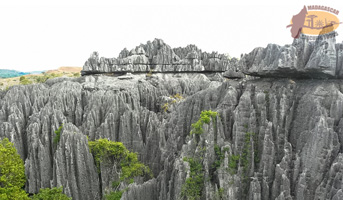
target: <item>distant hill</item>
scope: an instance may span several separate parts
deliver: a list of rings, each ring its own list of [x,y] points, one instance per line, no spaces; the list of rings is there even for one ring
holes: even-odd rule
[[[0,70],[0,78],[9,78],[16,77],[29,74],[30,73],[24,72],[20,72],[15,70],[1,69]]]
[[[40,74],[42,73],[46,71],[38,71],[22,72],[14,70],[4,69],[0,69],[0,78],[9,78],[18,77],[23,75],[34,74]]]
[[[82,69],[82,67],[60,67],[57,69],[53,70],[37,71],[25,72],[21,72],[14,70],[8,70],[0,69],[0,90],[8,88],[14,85],[24,84],[24,82],[20,83],[20,77],[24,75],[27,80],[25,84],[35,83],[39,83],[44,82],[48,79],[58,77],[76,77],[80,76],[80,72]]]
[[[60,67],[58,69],[52,70],[47,70],[46,73],[77,73],[75,72],[79,73],[82,69],[82,67],[67,67],[64,66]]]
[[[44,72],[47,72],[45,71],[32,71],[28,72],[24,72],[24,73],[31,74],[40,74]]]

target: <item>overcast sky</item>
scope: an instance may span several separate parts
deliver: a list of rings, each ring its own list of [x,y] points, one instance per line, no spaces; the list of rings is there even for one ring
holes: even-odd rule
[[[292,43],[290,30],[286,28],[292,17],[300,11],[304,5],[321,5],[333,7],[341,12],[338,16],[339,20],[343,22],[343,0],[317,1],[303,1],[299,0],[291,1],[246,1],[240,0],[236,2],[227,0],[223,1],[216,0],[196,1],[177,0],[167,1],[160,0],[148,1],[115,1],[83,0],[79,1],[63,0],[56,1],[38,0],[0,1],[0,69],[13,69],[21,71],[29,71],[55,69],[61,66],[77,66],[81,67],[93,51],[98,51],[101,57],[117,57],[119,53],[124,47],[131,49],[140,44],[156,38],[162,39],[172,47],[183,47],[189,44],[195,44],[204,51],[212,52],[227,53],[238,58],[241,53],[248,53],[256,47],[264,47],[269,43],[275,43],[281,45]],[[343,24],[337,29],[338,35],[337,42],[343,42]]]

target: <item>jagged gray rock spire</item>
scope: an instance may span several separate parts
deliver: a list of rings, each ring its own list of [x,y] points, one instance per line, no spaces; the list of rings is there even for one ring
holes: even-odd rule
[[[228,59],[225,55],[216,53],[217,52],[209,53],[203,52],[194,45],[190,45],[185,48],[177,48],[173,49],[160,39],[156,39],[151,42],[149,40],[146,44],[142,44],[131,50],[129,53],[127,49],[122,50],[118,57],[119,58],[99,58],[98,52],[94,52],[86,62],[83,67],[82,74],[84,74],[118,72],[148,72],[152,70],[155,72],[174,72],[187,71],[191,72],[202,71],[223,72],[228,70],[233,67]]]
[[[308,78],[343,78],[342,67],[342,53],[343,49],[341,44],[336,44],[335,32],[328,33],[330,34],[319,35],[315,41],[310,41],[308,37],[302,35],[297,39],[295,39],[292,45],[281,46],[274,44],[270,44],[265,48],[257,48],[248,54],[244,55],[238,64],[240,69],[246,74],[263,77],[285,77]]]

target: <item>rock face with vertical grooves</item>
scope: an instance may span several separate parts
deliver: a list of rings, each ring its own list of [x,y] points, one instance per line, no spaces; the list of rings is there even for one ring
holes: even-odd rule
[[[69,123],[64,125],[61,135],[60,141],[58,143],[56,151],[54,154],[53,165],[53,178],[51,182],[51,186],[63,186],[64,190],[66,194],[74,199],[93,199],[95,200],[100,199],[101,195],[99,188],[100,184],[97,170],[93,162],[94,162],[93,157],[88,147],[88,141],[86,135],[82,134],[77,127]]]
[[[342,70],[342,52],[340,44],[336,44],[335,34],[333,31],[332,33],[318,36],[315,42],[309,40],[303,34],[297,39],[295,39],[292,45],[281,46],[274,44],[270,44],[265,48],[256,48],[250,53],[243,56],[239,63],[240,68],[242,68],[243,73],[263,77],[286,77],[309,78],[342,78],[341,72]]]
[[[186,181],[192,173],[190,164],[184,158],[196,158],[203,168],[203,187],[200,192],[201,199],[330,199],[341,199],[343,195],[343,155],[343,79],[321,79],[330,75],[334,66],[331,61],[336,54],[336,66],[341,66],[342,44],[335,44],[335,51],[323,50],[326,46],[319,42],[311,43],[297,39],[293,44],[285,47],[270,45],[265,49],[257,49],[240,60],[230,60],[232,78],[226,80],[221,73],[214,72],[208,73],[132,73],[129,80],[120,76],[90,75],[77,78],[52,79],[43,84],[37,84],[11,87],[8,91],[0,91],[0,138],[7,137],[13,142],[25,164],[26,180],[25,190],[30,193],[37,193],[40,188],[64,186],[63,192],[77,200],[100,199],[111,190],[111,181],[118,179],[111,164],[102,164],[98,170],[88,146],[87,139],[94,140],[101,138],[122,142],[130,151],[137,152],[140,161],[149,166],[155,177],[149,180],[136,178],[134,183],[120,187],[126,189],[122,196],[123,200],[157,200],[161,199],[172,200],[180,199]],[[204,53],[193,45],[182,48],[173,49],[158,40],[138,47],[131,51],[124,49],[118,59],[146,56],[148,62],[170,64],[175,57],[179,62],[188,58],[197,59],[207,66],[212,66],[214,70],[222,60],[215,55]],[[210,110],[218,112],[218,116],[203,126],[203,133],[199,135],[190,135],[192,124],[199,120],[202,110]],[[96,56],[83,69],[99,72],[88,66],[104,67]],[[298,71],[314,69],[318,71],[300,79],[296,79]],[[254,68],[258,71],[249,74],[262,76],[262,78],[246,78],[240,73]],[[55,132],[63,124],[59,142],[54,144]],[[278,67],[263,74],[259,72],[267,66]],[[275,64],[275,59],[288,64],[281,69],[279,65]],[[283,72],[294,78],[279,78]],[[341,73],[340,68],[335,67],[335,76]],[[271,54],[279,51],[277,57]],[[269,78],[274,75],[278,78]]]
[[[184,48],[175,48],[173,49],[162,40],[160,39],[156,39],[151,42],[149,40],[146,44],[142,44],[131,50],[130,52],[126,49],[122,50],[118,57],[119,58],[109,58],[99,57],[98,52],[93,52],[90,57],[85,63],[81,74],[110,73],[128,72],[145,73],[149,71],[167,73],[168,72],[200,72],[204,71],[223,72],[233,68],[232,64],[227,56],[213,52],[211,53],[203,52],[194,45],[189,45]]]

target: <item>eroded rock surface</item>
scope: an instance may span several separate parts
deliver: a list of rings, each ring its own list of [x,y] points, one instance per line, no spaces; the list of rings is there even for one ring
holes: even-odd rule
[[[146,73],[150,71],[155,73],[158,72],[201,72],[205,71],[210,72],[222,72],[234,68],[231,61],[225,55],[214,52],[211,53],[203,52],[194,45],[189,45],[184,48],[172,48],[160,39],[156,39],[151,42],[149,40],[146,44],[142,44],[131,50],[130,52],[126,49],[122,50],[117,58],[109,58],[99,57],[98,52],[93,52],[90,57],[83,66],[82,74],[109,73],[129,72]]]
[[[7,137],[13,142],[25,164],[27,182],[24,190],[30,193],[37,193],[39,188],[63,186],[64,192],[75,200],[100,199],[111,189],[111,181],[118,178],[111,164],[103,164],[98,171],[86,140],[92,140],[103,138],[122,142],[131,151],[137,152],[140,161],[149,166],[155,177],[149,180],[136,179],[123,194],[122,199],[153,200],[173,200],[182,199],[184,185],[192,170],[185,158],[197,158],[203,169],[203,186],[200,193],[202,199],[341,199],[343,195],[342,177],[343,173],[343,79],[311,79],[267,78],[263,77],[258,79],[242,77],[238,68],[232,68],[231,79],[224,79],[221,73],[156,73],[149,75],[145,73],[131,73],[127,79],[120,76],[92,75],[75,78],[49,80],[46,83],[12,87],[7,91],[0,92],[0,138]],[[304,46],[300,50],[291,45],[283,48],[272,45],[267,50],[259,49],[237,61],[231,61],[235,67],[237,63],[245,62],[246,66],[265,67],[274,65],[272,51],[291,52],[304,62],[296,62],[295,74],[299,68],[306,71],[309,61],[326,70],[319,73],[330,74],[333,64],[327,61],[332,59],[332,52],[328,51],[325,57],[318,58],[312,56],[313,52],[321,52],[322,48],[299,42],[292,45]],[[157,41],[139,47],[132,51],[123,50],[118,58],[123,59],[133,55],[147,57],[149,62],[155,61],[170,64],[170,59],[177,58],[179,63],[184,59],[190,58],[209,63],[218,56],[203,53],[193,45],[184,48],[172,49],[163,43]],[[203,126],[203,133],[199,135],[190,135],[192,124],[198,121],[202,110],[210,110],[218,112],[218,116]],[[54,144],[55,132],[64,123],[59,142]],[[337,62],[341,60],[341,44],[335,44]],[[100,66],[96,57],[94,67]],[[277,58],[287,55],[281,52]],[[341,73],[336,66],[335,73]],[[215,69],[217,65],[208,64]]]
[[[318,36],[318,38],[314,41],[309,41],[308,38],[302,35],[297,39],[295,39],[292,45],[288,45],[282,46],[274,44],[270,44],[265,48],[258,47],[248,54],[245,54],[239,62],[238,66],[245,74],[263,77],[273,77],[316,78],[343,78],[342,73],[342,44],[336,44],[335,34],[333,31],[332,33]]]

